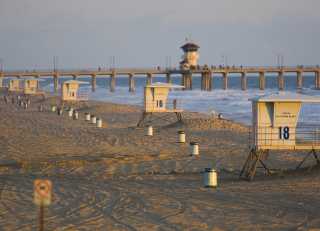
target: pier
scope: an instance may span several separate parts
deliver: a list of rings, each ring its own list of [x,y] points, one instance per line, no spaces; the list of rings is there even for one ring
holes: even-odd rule
[[[214,89],[213,82],[213,78],[222,78],[223,82],[222,88],[227,91],[228,87],[228,81],[230,74],[236,74],[240,76],[240,84],[239,88],[244,91],[247,90],[248,80],[246,75],[254,73],[259,84],[259,89],[264,91],[266,84],[266,74],[277,76],[279,90],[284,90],[285,86],[284,74],[289,73],[296,75],[296,85],[297,89],[301,89],[303,85],[303,78],[304,74],[315,74],[314,85],[315,89],[320,89],[320,66],[300,66],[290,67],[286,66],[280,67],[236,67],[212,66],[210,67],[206,66],[199,66],[196,68],[187,70],[178,68],[126,68],[100,69],[70,70],[49,70],[15,71],[6,71],[0,72],[0,82],[2,86],[3,78],[7,77],[26,78],[24,77],[47,78],[52,78],[55,92],[59,91],[58,90],[59,77],[71,77],[76,80],[79,77],[91,77],[91,86],[92,92],[96,90],[96,78],[110,78],[109,85],[109,90],[113,93],[116,89],[116,79],[120,76],[128,76],[128,89],[131,93],[135,91],[135,76],[146,76],[146,84],[151,84],[155,75],[164,77],[166,83],[170,83],[172,74],[181,76],[181,83],[185,88],[185,90],[192,90],[193,87],[192,82],[194,76],[201,76],[201,90],[210,91]]]

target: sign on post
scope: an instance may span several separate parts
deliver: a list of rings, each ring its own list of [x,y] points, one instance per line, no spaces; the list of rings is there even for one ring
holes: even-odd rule
[[[38,179],[34,181],[34,203],[39,206],[49,206],[51,203],[52,185],[52,182],[49,180],[42,180]]]

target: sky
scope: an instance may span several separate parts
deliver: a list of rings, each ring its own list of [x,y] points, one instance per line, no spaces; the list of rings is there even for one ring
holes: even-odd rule
[[[277,56],[283,56],[284,65],[313,65],[320,64],[320,0],[314,0],[167,0],[0,0],[0,57],[5,69],[47,69],[53,67],[53,57],[58,56],[58,68],[86,68],[111,67],[113,55],[116,67],[143,67],[166,66],[171,59],[171,66],[177,66],[182,55],[180,47],[184,43],[186,38],[195,42],[200,46],[200,64],[218,65],[226,62],[230,65],[237,65],[254,66],[261,65],[268,66],[277,64]]]

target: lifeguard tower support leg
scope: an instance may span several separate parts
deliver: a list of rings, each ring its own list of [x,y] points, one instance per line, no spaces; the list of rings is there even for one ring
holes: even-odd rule
[[[261,150],[251,149],[247,159],[240,173],[240,178],[242,178],[246,179],[250,181],[253,180],[254,177],[259,163],[265,169],[268,174],[270,174],[270,171],[262,160],[267,155],[269,151],[267,150]]]
[[[296,168],[297,169],[299,169],[308,158],[311,154],[313,155],[316,160],[318,166],[320,163],[320,161],[316,151],[313,149],[304,157],[304,158],[299,164]]]
[[[182,122],[182,113],[180,112],[176,112],[176,114],[178,122]]]

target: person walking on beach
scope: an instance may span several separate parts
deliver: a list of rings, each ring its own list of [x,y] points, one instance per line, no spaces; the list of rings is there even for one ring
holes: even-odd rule
[[[8,104],[8,100],[6,95],[4,95],[4,100],[6,104]]]

